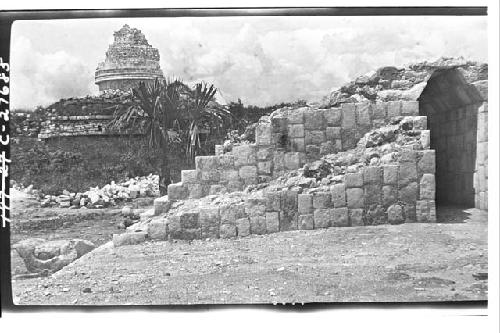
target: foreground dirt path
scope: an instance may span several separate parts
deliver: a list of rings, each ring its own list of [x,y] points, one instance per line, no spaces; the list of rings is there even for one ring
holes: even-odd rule
[[[85,305],[247,303],[378,301],[405,301],[487,300],[487,280],[478,280],[473,274],[487,271],[487,214],[474,209],[466,210],[447,209],[439,211],[440,221],[453,223],[388,225],[372,227],[334,228],[323,230],[289,232],[231,240],[210,240],[189,242],[151,242],[133,246],[103,248],[84,257],[51,277],[13,281],[13,296],[17,304]]]

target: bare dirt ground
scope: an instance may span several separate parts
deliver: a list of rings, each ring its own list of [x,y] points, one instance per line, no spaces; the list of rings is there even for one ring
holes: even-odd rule
[[[417,224],[389,225],[286,232],[231,240],[209,240],[162,242],[148,242],[138,245],[115,248],[105,245],[49,277],[13,281],[13,297],[16,305],[120,305],[245,303],[360,302],[398,302],[487,300],[487,276],[483,281],[476,273],[487,273],[487,213],[475,209],[439,208],[437,224]],[[104,213],[101,217],[85,224],[76,223],[53,231],[55,237],[67,238],[78,230],[80,238],[92,240],[97,230],[103,232],[103,238],[112,239],[105,230],[113,219]],[[47,234],[42,230],[29,234],[30,238]],[[21,239],[27,236],[13,233],[12,239]]]

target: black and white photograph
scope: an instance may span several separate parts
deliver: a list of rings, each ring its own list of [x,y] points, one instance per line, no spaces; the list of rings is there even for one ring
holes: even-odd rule
[[[468,303],[485,310],[489,298],[488,227],[497,222],[488,218],[489,208],[498,210],[498,197],[488,197],[488,90],[489,64],[488,49],[488,12],[486,7],[404,11],[397,15],[381,8],[371,10],[302,8],[255,11],[147,11],[58,13],[53,18],[37,14],[12,20],[8,58],[3,55],[1,73],[9,77],[4,108],[8,108],[8,155],[2,153],[3,205],[9,204],[10,285],[13,306],[105,306],[248,305],[369,304]]]

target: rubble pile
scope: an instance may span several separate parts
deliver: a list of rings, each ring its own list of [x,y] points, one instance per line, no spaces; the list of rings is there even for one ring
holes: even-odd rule
[[[90,188],[88,191],[81,193],[70,192],[65,189],[61,195],[46,195],[35,189],[34,190],[32,185],[24,188],[16,183],[12,184],[14,188],[39,198],[41,207],[55,207],[76,209],[81,208],[102,208],[114,205],[118,202],[141,197],[155,197],[159,196],[159,176],[150,174],[148,176],[132,178],[124,182],[118,184],[113,181],[109,184],[107,184],[100,188],[98,187]]]

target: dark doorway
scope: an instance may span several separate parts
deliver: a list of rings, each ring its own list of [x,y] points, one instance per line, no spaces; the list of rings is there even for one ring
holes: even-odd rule
[[[464,207],[474,207],[474,176],[477,146],[477,117],[478,109],[482,100],[481,96],[475,87],[468,84],[460,72],[456,69],[436,70],[429,80],[419,99],[420,109],[420,114],[428,117],[428,127],[431,132],[431,149],[436,150],[436,204],[457,205]]]

